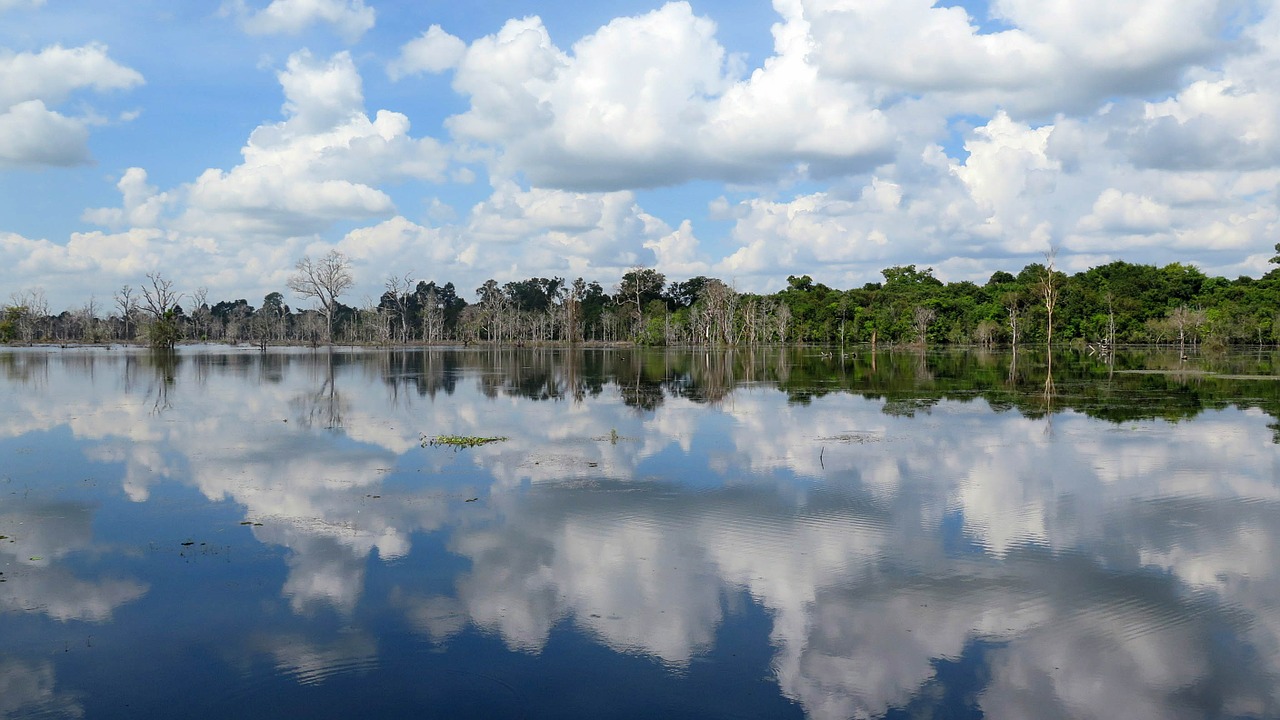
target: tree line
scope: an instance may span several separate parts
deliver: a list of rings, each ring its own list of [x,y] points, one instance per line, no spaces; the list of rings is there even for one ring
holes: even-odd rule
[[[0,340],[7,343],[66,342],[145,342],[165,349],[184,341],[272,344],[606,343],[629,342],[646,345],[746,346],[784,343],[902,345],[955,344],[1008,345],[1080,343],[1105,353],[1118,344],[1262,345],[1280,342],[1280,267],[1259,278],[1210,277],[1191,264],[1173,263],[1162,267],[1118,261],[1069,275],[1056,269],[1053,252],[1013,273],[997,270],[983,285],[968,281],[942,283],[930,269],[907,264],[882,269],[883,280],[844,290],[829,287],[805,275],[788,277],[786,287],[773,294],[744,293],[719,279],[701,276],[673,282],[653,268],[635,266],[608,290],[598,282],[537,277],[500,284],[492,278],[474,290],[473,301],[464,300],[453,283],[418,279],[409,274],[387,276],[381,297],[350,305],[341,301],[354,284],[348,258],[334,250],[320,258],[300,258],[285,288],[305,309],[291,308],[284,292],[269,292],[256,307],[244,299],[211,301],[204,287],[181,293],[160,273],[150,273],[138,286],[124,285],[106,303],[91,297],[82,307],[52,315],[42,289],[15,291],[0,313]],[[1280,266],[1279,242],[1272,263]]]

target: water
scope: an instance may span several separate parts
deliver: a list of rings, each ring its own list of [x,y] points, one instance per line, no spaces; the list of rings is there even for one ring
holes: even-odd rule
[[[1049,384],[1043,356],[972,353],[850,355],[809,349],[724,352],[605,350],[254,351],[188,347],[166,360],[135,349],[0,350],[0,717],[599,717],[1280,718],[1280,390],[1271,353],[1178,360],[1177,356],[1056,357]],[[422,438],[446,434],[507,437],[477,448],[423,447]]]

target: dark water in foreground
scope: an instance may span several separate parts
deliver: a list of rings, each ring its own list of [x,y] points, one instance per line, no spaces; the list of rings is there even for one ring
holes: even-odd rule
[[[1086,356],[1056,357],[1050,386],[1042,357],[969,353],[833,358],[812,350],[721,353],[598,351],[257,352],[187,348],[169,362],[135,350],[0,349],[0,717],[501,717],[1280,718],[1280,383],[1270,355],[1212,359],[1121,357],[1111,369]],[[470,449],[420,446],[423,435],[507,436],[507,441]]]

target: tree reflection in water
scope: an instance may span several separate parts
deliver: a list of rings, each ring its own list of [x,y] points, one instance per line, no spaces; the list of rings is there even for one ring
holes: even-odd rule
[[[1106,362],[1080,354],[1035,352],[839,352],[817,348],[736,350],[433,348],[383,351],[180,352],[169,365],[139,353],[4,353],[5,504],[0,515],[5,582],[0,584],[0,681],[22,690],[18,715],[45,702],[68,713],[102,714],[109,700],[146,698],[157,683],[128,683],[118,667],[161,676],[185,696],[207,700],[213,688],[234,688],[241,708],[288,707],[308,699],[327,708],[414,706],[413,688],[430,686],[451,703],[447,671],[490,674],[533,715],[588,715],[613,701],[650,713],[750,714],[754,706],[821,717],[958,714],[1159,717],[1276,717],[1280,669],[1280,569],[1268,549],[1280,540],[1280,499],[1270,441],[1280,403],[1274,380],[1243,380],[1259,359],[1212,359],[1220,375],[1127,372],[1181,366],[1176,360],[1121,351]],[[509,435],[510,441],[461,451],[420,447],[421,434]],[[93,664],[49,648],[93,634]],[[584,674],[609,695],[577,704]]]

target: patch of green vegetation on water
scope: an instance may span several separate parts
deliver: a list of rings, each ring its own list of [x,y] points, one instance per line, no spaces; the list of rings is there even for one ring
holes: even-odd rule
[[[424,447],[433,446],[446,446],[458,449],[475,447],[508,440],[508,437],[498,436],[487,437],[479,436],[440,435],[432,437],[423,436],[421,444]]]

